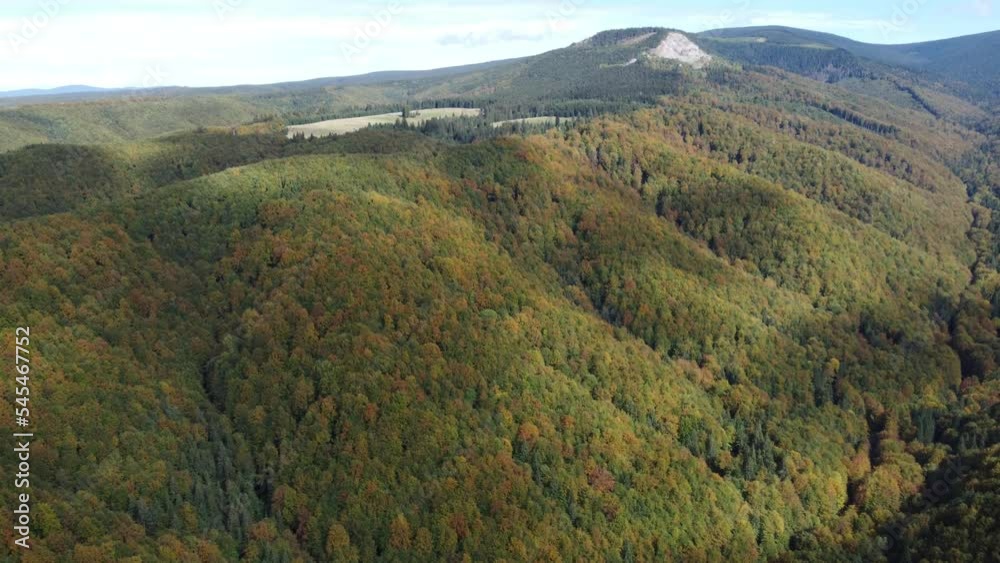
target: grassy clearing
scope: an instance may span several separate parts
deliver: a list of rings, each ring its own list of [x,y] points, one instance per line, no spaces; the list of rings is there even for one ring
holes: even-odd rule
[[[500,121],[492,123],[492,126],[498,128],[510,124],[544,125],[555,125],[557,118],[554,116],[541,116],[535,117],[517,119]],[[574,118],[560,118],[560,122],[570,122],[574,120]]]
[[[319,137],[354,132],[372,125],[391,124],[403,118],[401,112],[330,120],[307,124],[291,126],[288,129],[288,136],[292,137],[297,133],[304,133],[307,137],[312,136]],[[408,119],[409,123],[419,125],[431,119],[454,117],[475,117],[481,115],[481,110],[476,108],[430,108],[432,109],[412,110]]]

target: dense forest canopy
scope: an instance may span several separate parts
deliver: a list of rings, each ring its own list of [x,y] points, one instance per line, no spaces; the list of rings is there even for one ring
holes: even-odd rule
[[[667,29],[614,30],[550,54],[450,73],[353,81],[313,88],[35,104],[0,110],[6,152],[0,153],[0,352],[13,358],[14,326],[32,326],[34,543],[29,553],[14,552],[8,528],[0,560],[41,562],[150,561],[988,561],[1000,559],[1000,271],[1000,117],[980,85],[833,44],[805,45],[801,34],[769,30],[763,42],[730,32],[690,37],[716,58],[703,69],[647,55]],[[286,137],[286,125],[399,111],[399,123],[326,138]],[[481,116],[406,123],[409,110],[433,107],[483,107]],[[14,506],[13,489],[2,488],[3,506]],[[552,121],[496,122],[545,116]]]

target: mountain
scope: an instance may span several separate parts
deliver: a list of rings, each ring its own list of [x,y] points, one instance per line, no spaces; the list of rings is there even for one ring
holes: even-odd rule
[[[575,114],[569,107],[558,107],[583,96],[614,104],[648,103],[685,85],[682,67],[664,73],[649,73],[649,64],[628,65],[632,59],[639,61],[673,31],[659,27],[607,32],[573,46],[532,57],[427,71],[404,71],[266,85],[251,85],[211,88],[162,88],[63,95],[55,99],[35,98],[8,100],[8,108],[0,101],[0,123],[8,133],[0,142],[0,151],[40,142],[99,143],[147,139],[196,127],[236,125],[271,115],[295,124],[369,113],[400,111],[403,106],[452,100],[495,107],[500,118],[536,115],[546,105],[549,113]],[[909,46],[872,46],[826,34],[786,28],[767,27],[712,31],[688,37],[720,60],[743,65],[774,66],[815,79],[856,87],[865,95],[902,97],[932,113],[952,112],[954,118],[977,111],[970,107],[996,103],[992,59],[968,55],[991,50],[998,33]]]
[[[8,91],[0,91],[0,98],[18,98],[42,96],[107,92],[113,89],[100,88],[83,85],[71,85],[47,89],[28,89]]]
[[[995,60],[978,56],[982,53],[1000,47],[1000,31],[928,42],[908,44],[888,44],[884,45],[864,43],[831,34],[778,26],[712,30],[698,34],[707,38],[746,39],[760,38],[780,44],[798,44],[806,42],[845,50],[859,56],[883,63],[902,66],[917,70],[947,71],[955,80],[965,80],[964,70],[974,68],[983,73],[994,74],[997,69]]]
[[[35,104],[0,111],[6,150],[0,154],[0,350],[14,358],[14,327],[31,326],[32,550],[24,559],[4,541],[0,559],[41,561],[990,561],[1000,549],[996,532],[1000,452],[1000,116],[988,96],[928,70],[878,60],[787,31],[784,38],[645,28],[609,31],[539,56],[417,76],[378,76],[313,86],[239,87],[212,92],[175,91],[73,103]],[[287,135],[288,124],[383,113],[401,111],[398,122],[322,138]],[[427,107],[481,108],[475,116],[421,121],[402,116]],[[13,488],[0,488],[3,506],[16,506]],[[8,455],[0,470],[17,473]]]
[[[921,43],[888,45],[867,44],[830,34],[776,26],[712,30],[702,33],[698,36],[710,40],[740,43],[752,49],[774,45],[784,48],[795,47],[832,49],[845,52],[860,58],[924,73],[931,77],[950,83],[962,91],[969,91],[971,96],[987,98],[995,102],[1000,94],[1000,65],[995,57],[985,57],[981,54],[1000,50],[1000,31]]]

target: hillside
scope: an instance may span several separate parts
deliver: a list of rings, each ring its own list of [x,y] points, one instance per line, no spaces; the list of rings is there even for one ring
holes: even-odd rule
[[[267,117],[294,124],[401,111],[403,107],[444,106],[482,107],[498,121],[553,115],[578,118],[600,101],[600,111],[620,111],[624,106],[653,104],[659,96],[677,94],[690,86],[688,65],[672,67],[669,59],[650,55],[672,35],[718,56],[716,68],[730,64],[775,66],[808,77],[834,83],[854,84],[864,95],[897,98],[937,115],[944,114],[965,122],[982,118],[977,106],[995,102],[997,68],[991,67],[993,58],[969,55],[994,50],[1000,32],[925,44],[894,46],[867,45],[827,34],[777,27],[719,30],[688,36],[676,30],[652,28],[610,31],[565,48],[532,57],[425,71],[378,72],[359,76],[318,79],[269,85],[249,85],[212,88],[161,88],[6,99],[0,103],[0,125],[7,134],[0,141],[0,152],[35,143],[90,144],[145,140],[202,126],[238,126]]]
[[[748,53],[767,50],[771,47],[826,50],[829,56],[847,60],[852,56],[863,60],[853,63],[863,67],[863,61],[870,61],[919,73],[926,80],[936,82],[967,98],[988,100],[991,104],[1000,101],[1000,65],[995,57],[982,55],[1000,50],[1000,31],[943,40],[910,44],[880,45],[859,42],[835,35],[785,27],[771,26],[713,30],[698,35],[718,45],[721,39]],[[726,52],[735,53],[735,49]]]
[[[651,28],[609,31],[552,53],[453,73],[266,93],[225,92],[23,106],[0,113],[7,140],[0,158],[0,351],[12,358],[14,326],[32,326],[34,543],[24,561],[989,561],[996,553],[996,500],[1000,463],[1000,220],[1000,122],[987,101],[888,61],[798,43],[798,31],[785,47],[748,48],[739,36]],[[288,124],[375,115],[418,108],[484,108],[481,115],[385,125],[323,138],[288,137]],[[673,52],[691,53],[688,41],[712,55],[695,65],[656,55],[674,33]],[[0,559],[19,560],[6,541]]]

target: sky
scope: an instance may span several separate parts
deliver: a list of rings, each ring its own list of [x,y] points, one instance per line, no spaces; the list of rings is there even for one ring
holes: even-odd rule
[[[668,27],[693,32],[722,27],[783,25],[829,32],[872,43],[909,43],[1000,30],[1000,0],[846,0],[805,2],[801,0],[461,0],[363,0],[1,0],[0,5],[0,91],[79,84],[106,87],[206,86],[269,83],[388,70],[428,69],[529,55],[563,47],[606,29],[646,26]]]

